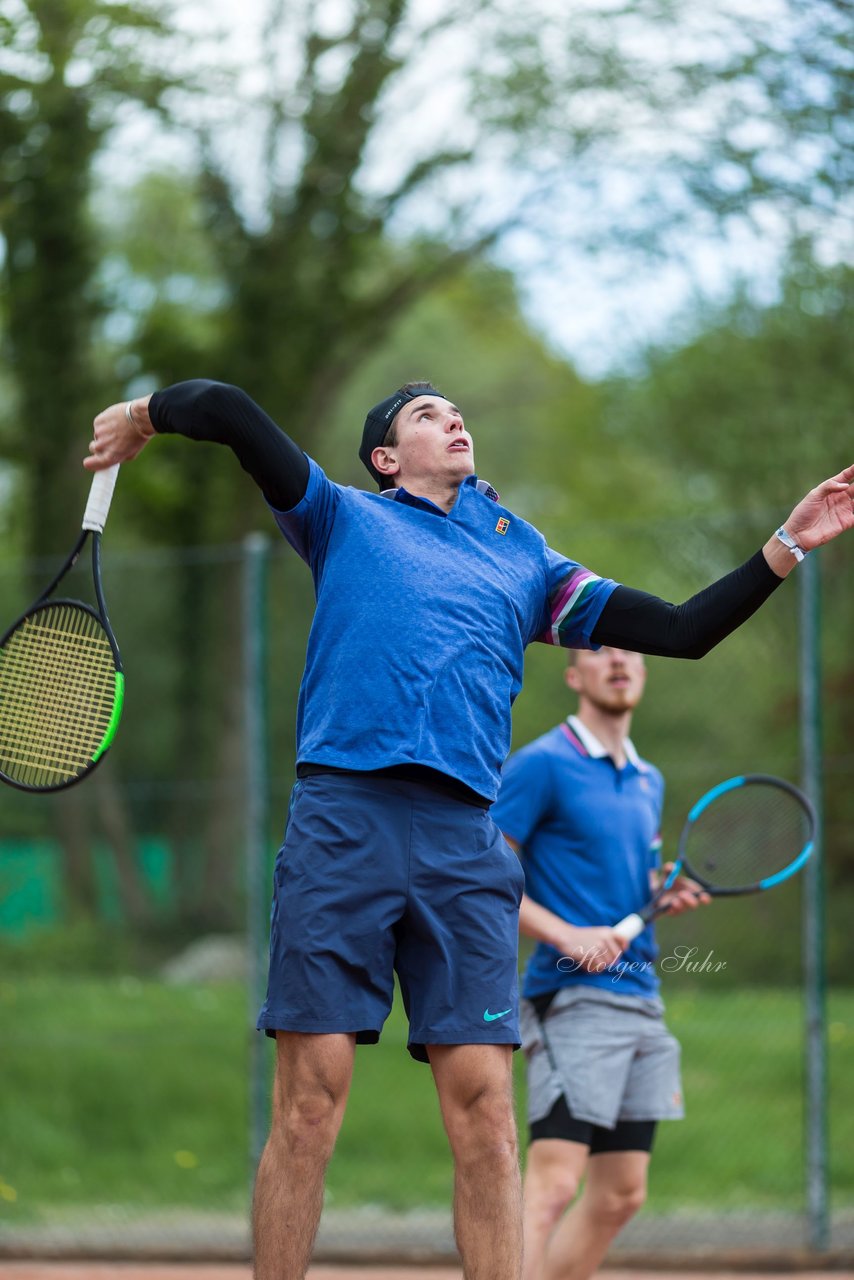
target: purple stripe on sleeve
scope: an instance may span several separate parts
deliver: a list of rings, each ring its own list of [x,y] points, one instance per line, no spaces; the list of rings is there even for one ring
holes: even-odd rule
[[[551,628],[540,637],[544,642],[556,645],[561,645],[561,633],[569,617],[577,606],[581,603],[590,587],[601,580],[599,576],[584,568],[577,568],[560,587],[551,601]]]

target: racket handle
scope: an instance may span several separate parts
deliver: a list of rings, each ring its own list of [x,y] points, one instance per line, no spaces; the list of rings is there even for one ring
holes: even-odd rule
[[[82,529],[102,533],[107,518],[120,465],[116,464],[96,473],[93,479],[82,523]]]
[[[613,927],[613,931],[628,942],[633,941],[646,927],[646,922],[638,913],[631,913]]]

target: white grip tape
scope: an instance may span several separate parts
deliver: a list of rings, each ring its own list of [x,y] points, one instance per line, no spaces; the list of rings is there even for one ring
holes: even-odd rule
[[[646,923],[640,915],[636,913],[631,913],[613,927],[613,931],[630,943],[646,928]]]
[[[100,532],[103,530],[109,510],[119,469],[119,463],[96,473],[93,479],[81,527],[85,530]]]

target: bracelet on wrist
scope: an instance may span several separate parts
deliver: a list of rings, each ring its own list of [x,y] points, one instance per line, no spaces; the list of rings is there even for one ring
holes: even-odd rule
[[[792,536],[781,526],[775,533],[776,537],[794,557],[800,563],[809,552],[803,549]]]

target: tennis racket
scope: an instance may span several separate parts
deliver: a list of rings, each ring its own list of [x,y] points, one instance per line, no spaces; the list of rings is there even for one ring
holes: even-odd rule
[[[655,895],[642,911],[630,914],[613,927],[615,932],[630,942],[654,919],[668,910],[662,899],[681,873],[694,880],[712,897],[736,896],[764,891],[784,882],[802,868],[812,853],[815,828],[815,813],[809,800],[799,789],[784,780],[768,775],[738,775],[713,787],[691,808],[680,836],[677,859]]]
[[[101,581],[100,543],[119,467],[115,466],[97,473],[93,479],[79,538],[61,569],[29,609],[7,631],[0,641],[0,779],[30,793],[56,791],[80,782],[100,761],[113,741],[120,719],[125,687],[119,650],[107,616]],[[92,571],[97,608],[73,599],[51,598],[62,580],[76,563],[91,533]]]

